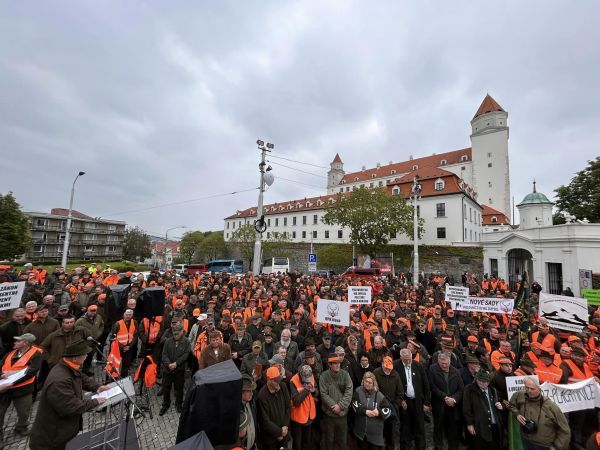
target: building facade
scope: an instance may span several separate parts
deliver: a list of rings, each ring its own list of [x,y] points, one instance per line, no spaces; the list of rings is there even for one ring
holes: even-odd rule
[[[122,221],[115,221],[93,218],[77,211],[72,211],[72,217],[69,250],[68,255],[69,259],[82,260],[98,260],[119,259],[123,257],[123,248],[126,223]],[[62,258],[66,229],[68,210],[60,208],[54,208],[50,213],[34,212],[25,212],[29,219],[30,231],[32,239],[32,248],[26,255],[27,259],[33,261],[58,261]]]
[[[552,225],[552,210],[553,204],[544,194],[536,192],[535,182],[533,192],[527,195],[518,206],[521,222],[518,227],[502,228],[496,231],[485,232],[482,236],[482,244],[484,252],[484,271],[489,274],[495,274],[513,284],[527,271],[529,281],[536,280],[541,284],[545,292],[559,294],[569,286],[576,296],[581,296],[579,279],[580,269],[600,273],[600,224],[592,224],[585,221],[570,220],[566,224]]]

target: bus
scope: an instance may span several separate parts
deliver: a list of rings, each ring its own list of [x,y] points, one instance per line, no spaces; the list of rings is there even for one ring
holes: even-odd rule
[[[220,272],[226,272],[232,274],[243,274],[243,260],[212,260],[207,263],[207,272],[215,273]]]
[[[277,273],[279,272],[284,273],[289,272],[289,258],[285,257],[273,257],[264,260],[262,269],[261,273],[266,274],[273,273]]]

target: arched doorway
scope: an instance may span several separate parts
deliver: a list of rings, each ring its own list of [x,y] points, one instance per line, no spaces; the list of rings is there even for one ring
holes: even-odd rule
[[[531,253],[527,250],[519,248],[512,249],[507,252],[508,266],[508,279],[510,288],[514,290],[517,282],[521,280],[523,273],[527,272],[529,282],[531,283],[534,279],[533,266],[533,258]]]

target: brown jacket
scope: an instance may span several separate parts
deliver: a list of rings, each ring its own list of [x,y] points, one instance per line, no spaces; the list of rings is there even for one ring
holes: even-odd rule
[[[29,333],[33,334],[36,338],[34,344],[40,346],[44,340],[48,335],[57,330],[60,326],[57,320],[51,317],[47,317],[46,321],[42,323],[41,321],[37,319],[27,325],[24,330],[24,333]]]
[[[83,400],[83,390],[94,391],[100,386],[90,377],[69,367],[61,360],[50,372],[41,395],[38,411],[33,425],[29,444],[31,450],[63,450],[66,443],[77,435],[81,428],[83,413],[93,409],[99,404],[93,399]]]
[[[202,350],[199,360],[199,368],[202,369],[221,362],[231,359],[231,352],[230,348],[228,344],[222,344],[218,347],[217,355],[213,348],[209,345]]]
[[[79,328],[75,328],[71,332],[65,333],[61,327],[59,329],[47,336],[41,345],[45,352],[49,366],[52,367],[59,363],[62,359],[65,348],[71,343],[78,340],[87,340],[89,334],[86,330]]]

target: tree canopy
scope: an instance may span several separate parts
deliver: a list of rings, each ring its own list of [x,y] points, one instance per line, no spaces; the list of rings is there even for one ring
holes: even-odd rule
[[[555,217],[558,222],[564,222],[564,218],[558,216],[562,213],[567,213],[575,217],[580,220],[586,218],[591,222],[597,223],[600,222],[600,157],[597,157],[594,161],[589,161],[587,167],[577,173],[576,175],[567,186],[562,185],[555,190],[557,196],[556,205],[558,213]]]
[[[143,230],[138,227],[128,228],[125,230],[124,243],[124,257],[131,260],[143,260],[143,259],[151,256],[151,244],[149,236]]]
[[[237,247],[243,259],[248,262],[251,268],[253,262],[254,246],[256,234],[253,224],[248,223],[243,225],[234,231],[230,240],[230,245]]]
[[[26,215],[22,212],[20,206],[15,199],[11,191],[5,195],[0,194],[0,234],[0,260],[12,260],[30,250],[32,242],[30,237],[28,220]]]
[[[413,209],[404,198],[398,195],[389,196],[385,188],[373,188],[369,189],[362,187],[347,194],[338,193],[336,202],[327,208],[322,220],[326,224],[344,227],[350,229],[350,243],[358,246],[360,251],[373,255],[376,251],[389,242],[391,235],[395,235],[399,232],[412,237],[413,233]]]
[[[223,232],[215,231],[209,231],[205,232],[199,231],[189,231],[184,234],[180,243],[180,259],[185,263],[199,262],[200,261],[216,259],[226,253],[226,246],[223,237]]]

